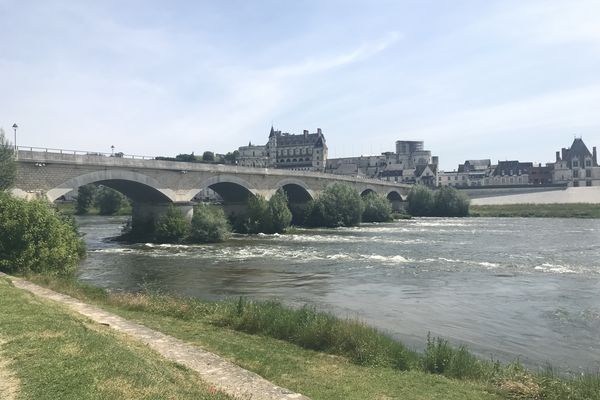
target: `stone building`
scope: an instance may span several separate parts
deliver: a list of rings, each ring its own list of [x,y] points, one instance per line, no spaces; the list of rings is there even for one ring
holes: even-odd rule
[[[396,152],[385,152],[377,156],[365,156],[331,159],[327,160],[326,172],[336,174],[358,176],[411,184],[420,183],[429,186],[437,186],[438,157],[432,156],[430,150],[424,150],[424,141],[396,141]]]
[[[267,155],[267,146],[263,145],[254,145],[250,142],[247,146],[243,146],[238,148],[239,154],[238,161],[238,165],[242,166],[253,167],[265,168],[269,166],[269,158]]]
[[[438,176],[438,182],[439,186],[469,187],[492,186],[509,186],[530,185],[530,178],[529,174],[533,167],[533,163],[529,162],[509,161],[498,161],[497,165],[492,165],[489,159],[482,160],[468,160],[463,164],[459,164],[458,170],[447,172],[441,172]]]
[[[323,172],[325,168],[328,151],[325,138],[320,128],[314,134],[304,129],[303,134],[297,134],[283,133],[271,127],[268,141],[266,145],[251,145],[239,147],[239,154],[238,165],[252,167],[275,168]]]
[[[597,162],[597,151],[595,146],[591,153],[581,138],[575,138],[570,148],[562,148],[561,152],[556,151],[556,160],[553,165],[552,176],[553,183],[561,184],[565,184],[576,187],[581,186],[600,186],[600,168]]]

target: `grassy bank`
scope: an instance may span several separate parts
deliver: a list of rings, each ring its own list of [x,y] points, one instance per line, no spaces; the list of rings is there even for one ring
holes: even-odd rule
[[[548,374],[535,374],[527,371],[517,364],[506,366],[476,359],[465,348],[453,348],[444,340],[429,338],[425,353],[418,353],[406,348],[400,343],[359,321],[339,319],[327,313],[321,313],[309,307],[293,310],[274,302],[256,303],[243,300],[213,303],[190,299],[182,299],[156,294],[136,294],[110,293],[74,282],[38,277],[31,279],[59,291],[98,305],[125,317],[212,351],[278,384],[316,399],[374,399],[378,398],[437,399],[600,399],[600,378],[596,375],[558,378]]]
[[[13,287],[8,279],[0,278],[0,381],[0,398],[5,399],[104,399],[228,399],[225,395],[216,393],[202,382],[197,374],[171,362],[166,361],[142,345],[71,312],[52,302],[41,300],[28,293]]]
[[[475,217],[529,217],[552,218],[600,218],[600,205],[596,204],[576,203],[572,204],[522,204],[500,205],[470,205],[470,216]]]
[[[76,202],[58,202],[54,203],[55,207],[64,215],[76,215]],[[122,216],[127,216],[132,214],[132,207],[127,201],[126,204],[122,207],[113,215]],[[94,216],[96,215],[100,215],[99,208],[95,207],[90,207],[89,211],[84,215],[90,215]]]

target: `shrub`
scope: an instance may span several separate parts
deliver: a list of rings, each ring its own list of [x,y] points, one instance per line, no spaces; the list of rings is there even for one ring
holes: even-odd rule
[[[14,150],[9,141],[5,138],[4,131],[0,128],[0,192],[12,187],[16,178],[16,163],[14,157]]]
[[[222,208],[217,206],[202,203],[195,206],[191,226],[189,240],[194,243],[208,243],[221,242],[227,239],[230,234],[230,227],[224,212]]]
[[[281,233],[285,231],[285,229],[289,227],[292,220],[292,214],[289,208],[287,195],[281,188],[269,199],[269,212],[271,220],[272,233]]]
[[[371,192],[362,198],[364,205],[364,210],[362,216],[362,221],[367,222],[387,222],[392,220],[392,207],[390,202],[384,197],[372,192]]]
[[[0,193],[0,258],[0,270],[10,273],[26,274],[31,273],[44,273],[52,275],[69,275],[74,273],[77,268],[79,261],[85,256],[85,244],[79,237],[72,221],[56,212],[48,203],[41,201],[26,201],[15,198],[5,193]]]
[[[112,215],[119,211],[122,206],[126,200],[124,196],[120,193],[113,189],[106,187],[101,187],[98,191],[96,197],[95,203],[99,210],[99,215]]]
[[[434,205],[432,214],[433,216],[448,217],[463,217],[469,215],[469,206],[470,200],[462,193],[460,193],[457,189],[447,186],[439,188],[435,193],[434,198]]]
[[[165,215],[162,216],[157,222],[155,230],[156,241],[163,243],[180,243],[187,239],[187,237],[190,231],[190,222],[185,218],[183,214],[172,205],[170,205]]]
[[[97,187],[91,183],[87,185],[81,186],[78,189],[78,193],[76,207],[76,214],[81,215],[86,214],[89,210],[90,207],[94,204],[95,198],[97,191]]]
[[[424,186],[420,185],[414,185],[411,189],[408,195],[407,201],[408,201],[407,211],[414,216],[431,216],[434,206],[434,200],[432,192]]]
[[[307,225],[329,227],[354,226],[358,225],[361,221],[364,205],[360,196],[353,188],[346,184],[340,183],[334,183],[326,188],[324,192],[315,200],[311,202],[311,212],[307,220]]]

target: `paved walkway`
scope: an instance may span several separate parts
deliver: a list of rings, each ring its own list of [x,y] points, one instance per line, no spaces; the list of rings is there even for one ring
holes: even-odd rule
[[[254,373],[246,370],[216,355],[172,337],[132,322],[94,306],[82,302],[73,298],[39,286],[22,279],[8,276],[16,287],[26,290],[40,297],[61,303],[96,322],[107,326],[141,341],[166,358],[198,372],[204,381],[221,391],[239,399],[250,400],[310,400],[309,398],[277,386]]]

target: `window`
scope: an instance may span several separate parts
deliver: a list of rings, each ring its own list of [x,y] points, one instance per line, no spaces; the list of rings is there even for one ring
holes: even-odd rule
[[[591,180],[587,180],[586,182],[586,186],[590,187],[592,186],[592,182]]]
[[[591,173],[592,171],[588,169],[587,171],[586,169],[586,177],[589,178],[592,176]]]
[[[579,164],[577,160],[573,160],[572,163],[572,167],[575,168],[579,167]]]
[[[578,178],[579,176],[579,171],[577,170],[573,170],[573,176],[574,178]]]
[[[585,163],[586,167],[591,167],[592,165],[592,163],[590,159],[586,159]]]
[[[579,181],[574,181],[573,184],[574,187],[579,187]]]

